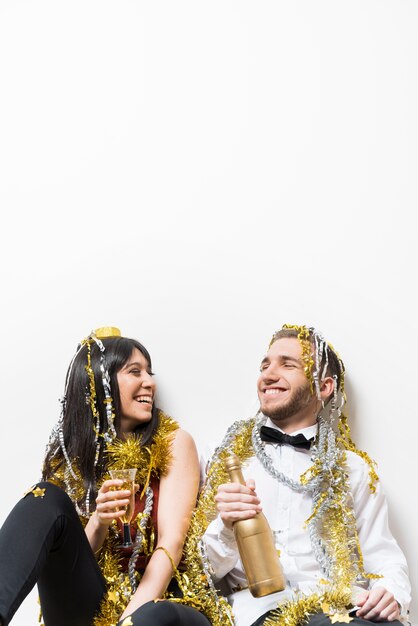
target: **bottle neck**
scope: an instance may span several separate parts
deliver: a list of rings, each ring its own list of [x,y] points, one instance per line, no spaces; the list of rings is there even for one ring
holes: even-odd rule
[[[240,468],[230,468],[228,471],[229,477],[232,483],[238,483],[244,485],[246,484],[243,476],[242,471]]]

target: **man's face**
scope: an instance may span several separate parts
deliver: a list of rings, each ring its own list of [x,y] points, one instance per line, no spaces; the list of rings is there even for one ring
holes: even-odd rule
[[[298,338],[279,338],[271,347],[262,362],[257,386],[261,411],[280,427],[294,426],[296,428],[302,428],[315,423],[318,403],[316,396],[311,393],[310,384],[304,372],[304,364],[302,360],[302,350]]]

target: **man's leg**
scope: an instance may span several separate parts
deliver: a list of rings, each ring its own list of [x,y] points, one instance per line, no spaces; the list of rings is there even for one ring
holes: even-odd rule
[[[32,490],[15,506],[0,530],[0,618],[5,626],[10,622],[14,614],[31,589],[38,583],[44,622],[46,626],[89,626],[105,592],[104,580],[72,502],[62,490],[50,483],[40,483],[37,490]]]
[[[389,626],[402,626],[400,621],[396,620],[389,622],[384,621],[374,622],[353,616],[352,615],[353,620],[349,622],[351,626]],[[321,612],[310,617],[308,621],[304,623],[304,626],[331,626],[331,621],[329,617]],[[251,626],[262,626],[265,620],[272,615],[272,611],[268,611],[268,612],[259,617]],[[343,622],[336,622],[337,625]]]
[[[378,624],[378,626],[385,625],[402,626],[401,621],[395,620],[390,622],[384,621],[374,622],[357,617],[353,614],[350,614],[350,617],[352,617],[352,621],[349,622],[351,626],[372,626]],[[330,626],[331,624],[330,618],[322,613],[317,614],[312,616],[307,623],[307,626]],[[342,622],[336,622],[336,624],[340,624]]]

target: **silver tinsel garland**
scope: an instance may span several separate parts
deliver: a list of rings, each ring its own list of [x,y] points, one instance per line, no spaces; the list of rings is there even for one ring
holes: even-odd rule
[[[145,498],[146,496],[145,504],[134,542],[132,555],[129,560],[128,568],[129,578],[133,595],[137,588],[136,572],[135,567],[137,560],[142,549],[143,541],[147,524],[152,510],[154,493],[150,485],[146,488]]]

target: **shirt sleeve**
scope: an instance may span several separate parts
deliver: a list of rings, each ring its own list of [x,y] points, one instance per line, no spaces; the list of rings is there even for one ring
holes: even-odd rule
[[[236,565],[240,558],[233,530],[228,529],[223,523],[219,515],[208,527],[204,537],[208,557],[213,569],[215,581],[219,581],[231,571]]]
[[[369,485],[368,465],[357,456],[359,462],[355,461],[350,476],[359,540],[363,556],[365,573],[381,574],[382,578],[370,579],[368,588],[383,587],[392,593],[401,607],[401,617],[406,620],[411,598],[411,587],[408,575],[408,567],[404,554],[389,529],[387,501],[379,481],[376,485],[376,491],[372,494]]]

